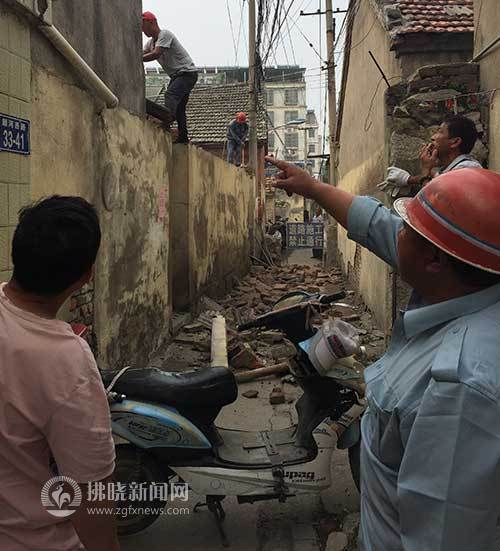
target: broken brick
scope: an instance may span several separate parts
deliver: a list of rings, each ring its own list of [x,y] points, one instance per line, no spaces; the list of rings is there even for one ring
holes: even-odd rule
[[[257,398],[259,393],[257,390],[250,390],[243,392],[242,395],[243,396],[250,399]]]
[[[257,369],[263,367],[263,365],[261,361],[253,351],[250,346],[246,343],[241,343],[241,349],[236,355],[231,358],[230,362],[232,367],[239,369]]]
[[[274,387],[271,393],[269,398],[270,404],[275,405],[281,404],[285,403],[285,396],[282,388],[278,387]]]

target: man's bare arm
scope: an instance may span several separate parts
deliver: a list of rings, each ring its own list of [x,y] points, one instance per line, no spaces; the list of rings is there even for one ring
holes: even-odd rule
[[[149,52],[143,54],[143,62],[155,61],[156,60],[162,55],[163,49],[164,48],[159,47],[155,47],[154,49]]]
[[[117,536],[116,523],[115,515],[109,513],[114,509],[116,504],[108,499],[92,502],[88,501],[87,483],[81,486],[83,500],[81,505],[74,514],[70,517],[78,536],[86,551],[119,551],[120,547]],[[109,477],[100,482],[107,488],[109,483],[113,483],[113,478]],[[95,512],[90,513],[91,509]]]
[[[277,160],[271,157],[265,159],[270,162],[280,169],[281,171],[274,186],[278,188],[283,189],[290,195],[294,193],[314,200],[325,210],[332,216],[345,228],[347,228],[348,217],[348,213],[354,199],[355,195],[335,187],[320,182],[311,176],[310,174],[291,163]]]

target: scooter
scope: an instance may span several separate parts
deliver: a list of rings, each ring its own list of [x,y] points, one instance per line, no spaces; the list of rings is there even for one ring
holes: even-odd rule
[[[237,400],[238,391],[233,372],[225,367],[213,367],[191,372],[171,373],[155,369],[134,369],[101,372],[108,391],[117,456],[115,478],[119,483],[166,483],[176,477],[199,495],[206,496],[206,502],[195,507],[206,506],[213,514],[224,546],[229,545],[222,522],[226,516],[221,501],[227,496],[235,496],[240,504],[276,499],[281,502],[300,494],[318,493],[331,486],[331,459],[334,448],[348,449],[352,475],[359,489],[360,416],[363,412],[360,365],[352,358],[345,358],[333,365],[331,371],[352,374],[343,380],[317,371],[304,349],[303,343],[315,335],[314,319],[322,307],[343,298],[343,292],[328,296],[299,293],[287,294],[267,313],[239,326],[239,332],[254,328],[280,329],[295,346],[297,353],[291,364],[291,373],[304,392],[296,404],[299,424],[282,430],[242,431],[216,427],[215,421],[221,409]],[[150,511],[118,516],[119,534],[132,534],[147,528],[160,515],[163,502],[148,503]]]

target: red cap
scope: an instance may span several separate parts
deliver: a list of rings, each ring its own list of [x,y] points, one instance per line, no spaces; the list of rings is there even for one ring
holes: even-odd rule
[[[157,20],[156,16],[151,12],[147,11],[142,14],[142,19],[144,20],[155,21]]]

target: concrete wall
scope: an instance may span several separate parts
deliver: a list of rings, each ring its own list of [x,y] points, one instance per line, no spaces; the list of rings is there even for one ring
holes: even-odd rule
[[[169,172],[172,163],[170,138],[165,132],[123,109],[105,110],[100,116],[96,112],[96,106],[90,95],[78,87],[38,66],[33,68],[32,153],[33,182],[32,195],[34,199],[54,193],[82,195],[95,204],[100,214],[103,238],[95,273],[94,296],[94,327],[97,338],[99,364],[103,367],[146,362],[159,343],[160,338],[167,339],[170,316],[168,269],[169,239],[169,208],[168,204]]]
[[[500,33],[500,12],[497,0],[475,0],[476,33],[475,42],[475,54],[477,54],[492,42]],[[489,129],[489,145],[490,151],[489,166],[492,170],[500,171],[500,95],[498,91],[491,97]],[[480,60],[481,90],[487,91],[500,88],[500,73],[499,69],[500,61],[500,42]]]
[[[141,24],[142,0],[80,0],[76,1],[53,1],[53,23],[78,52],[119,98],[121,106],[131,112],[141,114],[145,112],[145,86],[142,59],[142,43]],[[65,73],[67,79],[71,79],[77,87],[85,87],[67,65],[66,61],[54,49],[41,33],[32,33],[32,49],[33,63],[56,73]]]
[[[196,309],[199,298],[205,294],[214,298],[224,295],[234,284],[234,276],[239,277],[248,272],[251,249],[251,240],[249,236],[253,232],[255,207],[255,179],[242,170],[230,165],[207,152],[194,147],[174,146],[174,175],[171,188],[171,205],[172,221],[171,226],[172,244],[173,302],[175,310]]]
[[[6,6],[0,3],[0,114],[5,114],[29,120],[31,111],[31,55],[29,27],[25,21],[17,16]],[[13,232],[17,222],[17,214],[20,208],[29,201],[31,176],[30,157],[12,153],[0,152],[0,281],[5,281],[10,278],[12,268],[10,254]]]
[[[380,74],[367,53],[371,50],[387,76],[394,83],[401,79],[402,73],[400,62],[390,48],[388,35],[368,2],[362,2],[353,24],[352,44],[357,44],[366,36],[363,46],[350,51],[349,70],[344,93],[345,97],[341,127],[338,171],[340,187],[356,194],[367,195],[376,195],[376,185],[383,180],[387,157],[386,142],[385,107],[384,94],[385,84],[380,82]],[[389,273],[387,265],[368,252],[347,239],[346,232],[339,226],[338,235],[338,248],[342,267],[375,315],[379,324],[387,327],[390,323],[390,298]]]

